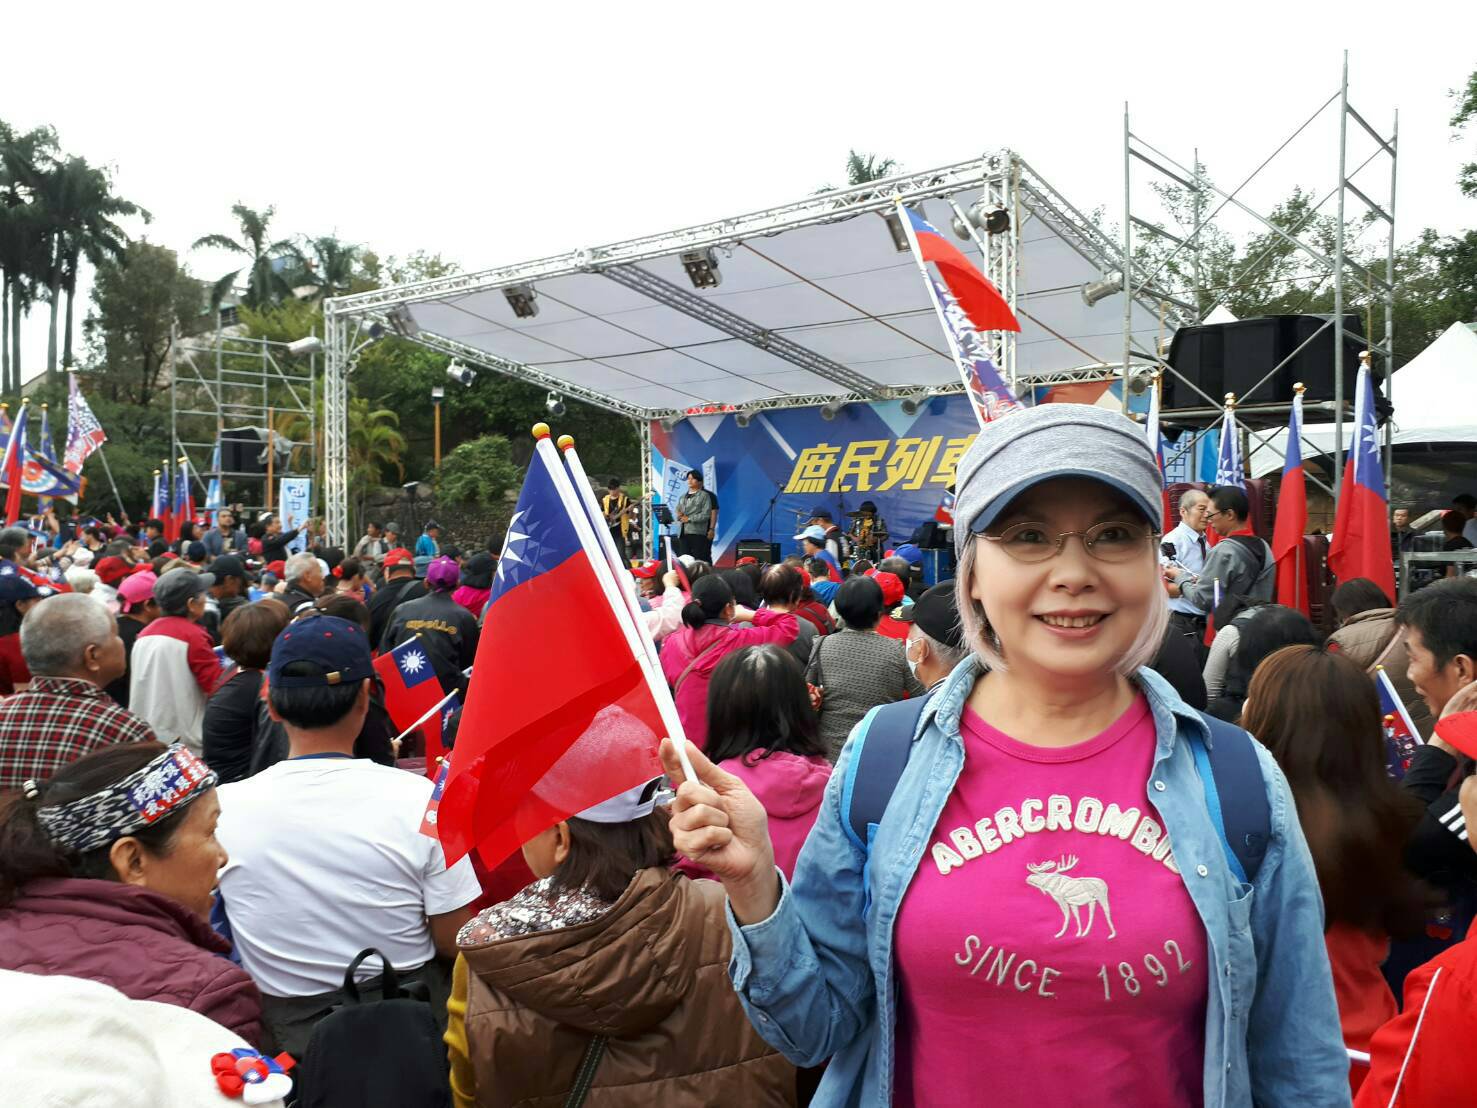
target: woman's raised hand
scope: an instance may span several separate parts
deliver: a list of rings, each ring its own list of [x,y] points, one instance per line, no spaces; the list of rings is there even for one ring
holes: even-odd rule
[[[661,760],[671,781],[678,787],[671,807],[670,824],[676,850],[712,871],[723,882],[737,919],[743,924],[757,923],[771,915],[778,903],[780,888],[764,808],[741,779],[717,767],[690,742],[685,747],[697,779],[689,779],[683,769],[674,743],[666,738],[661,745]]]

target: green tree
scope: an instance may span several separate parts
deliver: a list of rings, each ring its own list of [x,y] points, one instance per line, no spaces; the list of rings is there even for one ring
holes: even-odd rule
[[[270,225],[275,210],[271,206],[260,212],[238,202],[231,208],[239,227],[239,239],[219,232],[202,236],[192,244],[192,249],[208,248],[219,249],[243,256],[249,263],[219,278],[212,287],[210,301],[212,309],[218,311],[225,296],[234,286],[243,270],[247,272],[246,287],[241,302],[254,309],[260,309],[289,297],[292,290],[283,273],[283,268],[302,267],[302,256],[290,239],[271,240]]]
[[[514,461],[512,448],[507,438],[500,435],[483,435],[464,442],[444,458],[439,481],[439,491],[442,498],[450,501],[493,505],[498,503],[521,482],[522,470]]]
[[[312,290],[303,297],[308,300],[319,300],[349,293],[359,273],[359,246],[347,244],[332,236],[322,236],[306,240],[306,248],[300,250],[302,267],[288,279],[292,287],[310,286]]]
[[[1457,106],[1450,121],[1450,126],[1460,132],[1470,123],[1477,119],[1477,70],[1474,70],[1463,89],[1454,91],[1453,96],[1457,102]],[[1464,194],[1477,199],[1477,160],[1464,165],[1459,172],[1458,183]]]
[[[0,384],[6,394],[19,393],[21,376],[20,344],[21,322],[37,298],[37,284],[46,268],[44,224],[35,195],[35,185],[43,166],[53,157],[57,147],[56,133],[47,126],[20,133],[0,121],[0,271],[4,271],[0,287],[0,345],[3,373]]]
[[[902,171],[902,167],[895,159],[870,153],[862,153],[853,148],[849,150],[845,168],[848,188],[887,178]],[[836,187],[828,184],[817,190],[817,194],[836,191]]]
[[[174,251],[143,241],[129,242],[120,262],[104,259],[98,268],[91,293],[93,308],[83,327],[90,339],[99,389],[113,402],[148,406],[156,397],[171,354],[176,326],[198,319],[202,298],[200,285],[179,264]]]

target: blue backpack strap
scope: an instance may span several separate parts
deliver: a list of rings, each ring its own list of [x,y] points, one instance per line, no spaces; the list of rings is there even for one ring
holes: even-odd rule
[[[1265,782],[1252,738],[1242,729],[1200,712],[1210,732],[1211,744],[1208,749],[1197,733],[1191,738],[1191,748],[1204,791],[1207,807],[1221,837],[1228,864],[1243,883],[1254,884],[1269,844],[1271,817]]]
[[[874,710],[866,728],[857,738],[844,783],[842,801],[846,812],[845,831],[856,847],[869,854],[869,825],[878,825],[911,755],[913,739],[929,697],[925,695],[882,706]]]

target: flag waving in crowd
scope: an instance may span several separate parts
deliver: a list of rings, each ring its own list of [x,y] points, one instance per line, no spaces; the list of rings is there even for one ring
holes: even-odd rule
[[[1388,513],[1372,383],[1367,353],[1364,353],[1357,378],[1355,393],[1354,440],[1344,468],[1333,535],[1329,547],[1328,564],[1341,581],[1361,577],[1374,581],[1388,596],[1397,596],[1390,550]]]
[[[1279,494],[1272,546],[1273,556],[1277,563],[1276,596],[1279,603],[1310,615],[1310,603],[1306,581],[1306,568],[1303,561],[1303,538],[1308,518],[1304,470],[1301,457],[1303,385],[1297,384],[1289,424],[1287,448]]]
[[[76,373],[69,373],[68,428],[63,464],[66,470],[72,474],[80,473],[86,458],[106,442],[107,436],[79,388]]]
[[[412,729],[444,699],[443,690],[425,646],[417,636],[408,639],[392,650],[378,656],[374,661],[374,667],[383,683],[385,708],[398,729],[404,731]],[[441,734],[441,715],[434,714],[420,723],[425,738],[427,774],[435,773],[436,761],[444,751]]]
[[[486,864],[494,865],[544,828],[662,772],[656,750],[666,728],[640,659],[633,649],[625,612],[617,611],[600,578],[610,567],[544,427],[513,515],[492,589],[480,645],[438,814],[438,828],[449,863],[477,848]],[[568,629],[563,635],[539,633],[550,626]]]
[[[1245,470],[1241,448],[1239,427],[1235,415],[1234,399],[1228,395],[1222,423],[1215,481],[1215,486],[1233,486],[1245,489]]]
[[[23,483],[22,472],[26,453],[28,401],[23,400],[19,411],[10,430],[0,465],[0,472],[7,486],[5,514],[7,526],[14,525],[20,517]]]

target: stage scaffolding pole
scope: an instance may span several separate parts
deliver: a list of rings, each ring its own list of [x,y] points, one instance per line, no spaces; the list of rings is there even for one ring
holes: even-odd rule
[[[1395,227],[1398,148],[1398,108],[1394,115],[1389,146],[1391,161],[1389,201],[1389,219],[1386,264],[1385,317],[1384,343],[1386,350],[1385,364],[1386,372],[1384,384],[1386,397],[1391,406],[1392,416],[1385,424],[1385,457],[1386,501],[1390,504],[1393,488],[1393,384],[1395,361],[1393,326],[1394,322],[1395,270]]]
[[[1123,116],[1123,159],[1124,205],[1122,254],[1122,282],[1124,302],[1123,331],[1123,352],[1121,372],[1121,399],[1123,412],[1127,414],[1129,402],[1129,373],[1132,339],[1132,321],[1133,287],[1132,283],[1131,140],[1129,105],[1125,100]]]
[[[1341,490],[1344,459],[1343,429],[1344,425],[1344,290],[1346,162],[1348,104],[1348,52],[1344,50],[1340,98],[1338,169],[1339,189],[1337,203],[1334,278],[1334,381],[1335,425],[1333,467],[1333,485]]]

